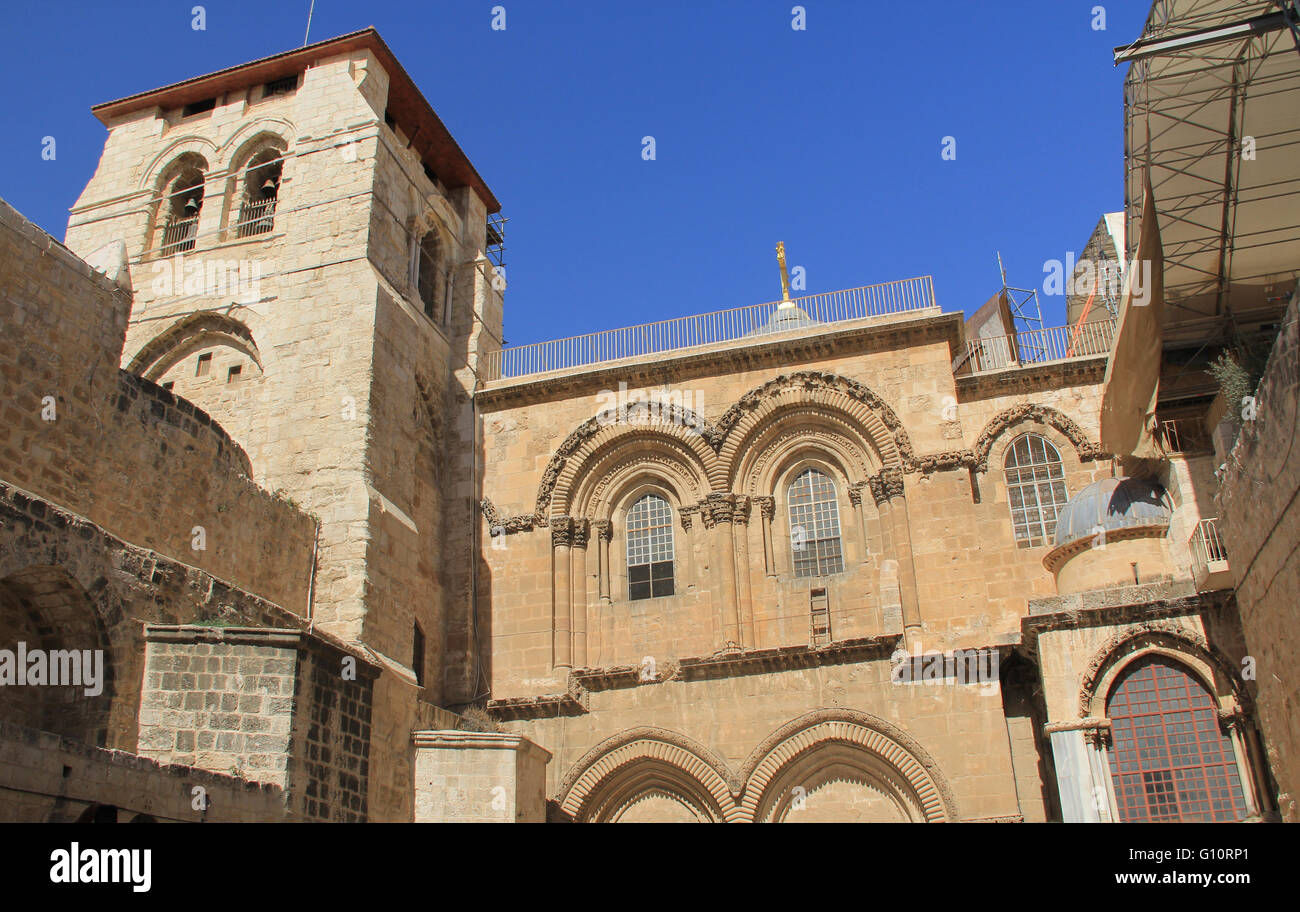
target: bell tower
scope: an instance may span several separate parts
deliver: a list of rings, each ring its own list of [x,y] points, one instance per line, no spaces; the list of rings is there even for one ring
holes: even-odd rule
[[[71,212],[65,243],[82,257],[122,256],[129,269],[133,303],[122,366],[194,405],[195,421],[215,421],[247,452],[257,484],[311,513],[318,521],[316,563],[299,569],[311,582],[310,624],[346,641],[362,643],[433,704],[465,703],[474,696],[472,639],[467,635],[478,452],[471,409],[480,355],[501,347],[502,293],[495,285],[486,225],[501,205],[377,32],[368,29],[93,108],[109,132],[98,168]],[[192,495],[195,518],[240,507],[214,501],[200,485]]]

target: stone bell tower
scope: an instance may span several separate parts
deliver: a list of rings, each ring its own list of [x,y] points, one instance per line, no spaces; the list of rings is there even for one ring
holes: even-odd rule
[[[134,296],[122,368],[168,389],[205,412],[247,453],[257,484],[298,505],[318,520],[316,561],[300,571],[309,578],[311,624],[348,642],[361,642],[430,703],[466,703],[477,694],[469,613],[478,455],[471,402],[480,355],[501,346],[502,302],[489,254],[487,223],[500,204],[377,32],[368,29],[98,106],[93,111],[109,130],[98,168],[71,212],[66,244],[91,261],[126,263]],[[241,504],[218,502],[200,485],[193,492],[194,525],[213,512],[238,511]]]

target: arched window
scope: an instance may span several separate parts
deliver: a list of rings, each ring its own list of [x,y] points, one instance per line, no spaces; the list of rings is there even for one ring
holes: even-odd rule
[[[634,600],[674,595],[674,545],[671,507],[664,498],[648,493],[635,502],[626,519],[627,543],[627,562],[629,597]]]
[[[1215,704],[1208,690],[1183,667],[1158,655],[1137,659],[1121,676],[1108,701],[1107,710],[1112,725],[1114,790],[1121,822],[1236,821],[1248,815],[1230,738],[1220,731]]]
[[[1014,533],[1019,548],[1030,548],[1050,543],[1055,532],[1058,514],[1068,501],[1060,454],[1050,442],[1038,435],[1026,434],[1015,439],[1007,451],[1004,465]]]
[[[438,304],[440,297],[441,276],[440,245],[436,230],[430,230],[422,238],[417,249],[417,280],[418,290],[426,315],[436,321],[438,317]]]
[[[188,166],[170,183],[167,197],[164,201],[165,215],[160,251],[165,255],[193,250],[196,241],[199,217],[203,202],[205,175],[198,167]]]
[[[250,160],[244,175],[244,192],[237,223],[236,236],[242,238],[270,232],[273,226],[283,166],[282,153],[272,147],[256,153]]]
[[[802,472],[789,487],[789,515],[794,569],[796,577],[822,576],[842,572],[843,564],[837,496],[833,480],[818,469],[809,468]]]

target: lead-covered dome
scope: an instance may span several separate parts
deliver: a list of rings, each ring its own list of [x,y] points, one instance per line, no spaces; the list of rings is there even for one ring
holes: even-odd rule
[[[1054,543],[1057,547],[1082,538],[1094,536],[1098,525],[1107,531],[1144,526],[1168,525],[1171,518],[1168,496],[1164,488],[1157,483],[1129,477],[1104,479],[1091,484],[1080,490],[1062,509],[1058,515]]]

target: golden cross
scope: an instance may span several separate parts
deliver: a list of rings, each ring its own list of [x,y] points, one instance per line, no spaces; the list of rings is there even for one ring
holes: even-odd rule
[[[784,242],[778,242],[776,248],[778,261],[781,274],[783,301],[790,301],[790,288],[785,253]]]

